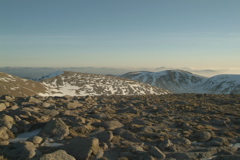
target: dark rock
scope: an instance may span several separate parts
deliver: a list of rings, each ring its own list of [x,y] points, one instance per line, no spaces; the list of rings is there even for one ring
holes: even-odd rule
[[[99,142],[97,138],[91,138],[81,137],[77,137],[72,139],[71,138],[70,143],[69,143],[63,146],[62,149],[66,151],[69,154],[73,156],[77,159],[81,160],[85,160],[89,158],[92,154],[96,156],[100,149],[99,144]]]

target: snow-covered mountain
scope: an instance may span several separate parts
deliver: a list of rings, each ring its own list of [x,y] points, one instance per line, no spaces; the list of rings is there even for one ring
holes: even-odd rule
[[[219,75],[212,77],[208,79],[207,80],[202,86],[203,86],[202,89],[208,91],[208,93],[216,93],[227,94],[231,93],[240,94],[240,75]],[[199,90],[201,89],[200,87]]]
[[[209,78],[208,78],[194,74],[191,73],[186,71],[180,70],[166,70],[168,71],[154,72],[148,72],[144,71],[136,72],[131,72],[121,75],[117,76],[120,77],[127,78],[141,82],[147,83],[161,88],[169,90],[176,93],[206,93],[223,94],[236,93],[240,93],[240,75],[220,75]]]
[[[44,77],[53,77],[48,79],[42,79],[41,82],[43,84],[48,88],[48,94],[39,94],[45,96],[62,96],[66,95],[75,96],[98,95],[145,95],[154,94],[158,95],[171,93],[164,89],[160,89],[160,88],[136,81],[118,77],[108,76],[93,74],[74,72],[64,72],[54,77],[51,75]]]
[[[0,96],[6,94],[14,96],[29,96],[36,95],[40,93],[43,94],[47,91],[46,87],[42,84],[41,83],[30,80],[11,75],[6,73],[0,72]]]
[[[121,75],[118,76],[120,77],[127,78],[141,82],[147,83],[152,85],[155,86],[169,90],[176,93],[194,93],[196,90],[196,88],[207,80],[207,78],[201,76],[195,75],[189,72],[180,70],[166,70],[168,71],[154,72],[148,72],[144,71],[138,72],[131,72]]]

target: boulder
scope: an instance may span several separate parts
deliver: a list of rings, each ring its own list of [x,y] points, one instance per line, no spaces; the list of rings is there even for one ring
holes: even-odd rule
[[[69,134],[69,129],[67,125],[59,118],[55,118],[51,120],[50,120],[43,129],[38,135],[38,136],[45,138],[51,138],[55,140],[61,140],[66,136]]]

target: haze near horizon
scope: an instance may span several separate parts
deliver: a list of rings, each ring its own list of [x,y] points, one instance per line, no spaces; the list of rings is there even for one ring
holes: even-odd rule
[[[125,67],[148,68],[156,68],[162,66],[177,68],[191,67],[196,68],[206,68],[233,69],[240,68],[239,59],[240,61],[240,23],[239,19],[240,15],[240,0],[235,0],[228,1],[222,0],[200,1],[184,0],[180,1],[174,0],[170,1],[158,0],[142,1],[144,0],[133,0],[129,1],[125,0],[117,1],[103,0],[99,1],[95,0],[90,1],[76,0],[69,1],[57,0],[50,1],[44,0],[39,1],[29,0],[22,1],[12,0],[10,1],[0,1],[0,18],[1,22],[0,29],[0,67],[10,66],[15,67],[105,67],[123,68]]]

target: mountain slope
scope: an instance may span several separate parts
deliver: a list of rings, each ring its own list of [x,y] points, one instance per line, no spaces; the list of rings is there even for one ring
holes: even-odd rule
[[[141,82],[147,83],[152,85],[155,86],[169,90],[176,93],[193,93],[197,91],[198,86],[205,82],[207,78],[193,74],[192,73],[180,70],[166,70],[168,71],[154,72],[148,72],[144,71],[140,72],[131,72],[121,75],[118,76],[120,77],[127,78]]]
[[[155,86],[169,90],[176,93],[204,93],[223,94],[236,93],[240,93],[240,75],[220,75],[209,78],[204,77],[197,75],[181,70],[166,70],[168,71],[154,72],[147,72],[143,71],[139,72],[131,72],[121,75],[118,76],[120,77],[127,78],[141,82],[147,83]]]
[[[38,82],[21,78],[16,76],[12,76],[12,75],[6,73],[0,72],[0,95],[4,95],[6,94],[14,96],[29,96],[36,95],[40,93],[44,94],[47,90],[45,86]]]
[[[170,93],[169,91],[147,84],[127,79],[117,77],[83,73],[75,72],[65,72],[57,76],[49,79],[43,79],[41,82],[48,88],[48,94],[39,94],[45,96],[61,96],[66,95],[75,96],[98,95],[142,95],[155,94],[157,95]]]

